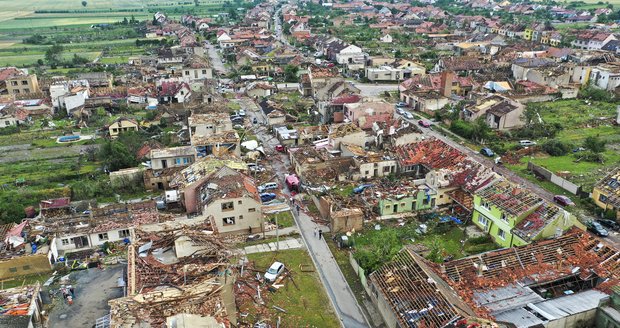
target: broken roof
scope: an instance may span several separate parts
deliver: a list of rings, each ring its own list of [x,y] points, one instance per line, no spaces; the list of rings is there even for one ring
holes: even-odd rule
[[[150,156],[151,160],[159,158],[164,158],[184,156],[190,156],[195,155],[195,148],[191,146],[181,146],[177,147],[173,147],[160,149],[152,149],[150,152]]]
[[[518,217],[527,212],[543,204],[543,199],[526,189],[513,184],[505,180],[499,180],[478,191],[477,194],[485,201],[489,202],[500,209],[515,217]]]
[[[474,316],[474,311],[458,297],[454,290],[433,272],[425,261],[409,247],[405,247],[397,255],[393,262],[385,265],[370,275],[370,279],[388,303],[395,315],[400,327],[417,327],[422,325],[432,327],[443,327],[465,316]]]
[[[513,228],[512,232],[524,240],[530,241],[534,238],[550,223],[554,221],[561,216],[567,217],[571,214],[556,206],[545,201],[534,211],[528,215]]]
[[[530,297],[529,302],[541,299],[530,293],[529,286],[539,286],[566,278],[589,279],[593,274],[606,280],[595,287],[600,290],[604,291],[617,284],[620,277],[620,269],[617,265],[617,259],[620,254],[618,250],[578,229],[574,228],[566,234],[554,239],[544,240],[521,246],[492,251],[445,263],[436,269],[459,294],[464,301],[473,306],[478,315],[488,317],[510,308],[518,308],[525,303],[514,298]],[[511,293],[511,288],[523,291]]]
[[[617,167],[609,174],[604,178],[597,183],[596,188],[603,192],[603,193],[607,198],[607,203],[613,205],[616,209],[620,209],[620,167]]]

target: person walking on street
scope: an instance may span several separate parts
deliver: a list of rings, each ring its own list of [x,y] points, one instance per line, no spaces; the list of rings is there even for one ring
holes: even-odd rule
[[[315,226],[314,231],[314,236],[316,239],[318,231],[318,230]]]
[[[318,232],[319,239],[322,239],[322,234],[323,232],[321,228]]]

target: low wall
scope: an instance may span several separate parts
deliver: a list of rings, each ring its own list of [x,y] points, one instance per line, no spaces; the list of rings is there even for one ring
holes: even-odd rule
[[[531,162],[528,162],[528,170],[538,175],[543,177],[547,180],[551,182],[565,190],[575,195],[581,196],[585,195],[581,187],[567,180],[556,175],[552,172],[547,169],[540,166],[536,165]]]

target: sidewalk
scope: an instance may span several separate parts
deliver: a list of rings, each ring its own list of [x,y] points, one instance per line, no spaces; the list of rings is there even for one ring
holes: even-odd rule
[[[320,278],[344,328],[363,328],[370,327],[350,288],[324,239],[319,240],[314,234],[314,228],[323,229],[323,227],[313,222],[309,216],[302,211],[299,213],[294,213],[295,220],[319,274]]]
[[[259,244],[245,247],[244,250],[246,254],[260,253],[265,252],[274,252],[278,250],[277,242],[271,242],[264,244]],[[279,241],[279,250],[300,249],[303,247],[302,240],[300,239],[289,238],[285,239]]]

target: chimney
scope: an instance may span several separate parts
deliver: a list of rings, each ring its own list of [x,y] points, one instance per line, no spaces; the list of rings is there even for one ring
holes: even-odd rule
[[[450,97],[452,93],[452,83],[454,79],[454,73],[450,71],[444,71],[441,73],[440,86],[441,91],[440,89],[441,94],[445,97]]]

